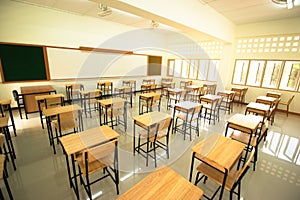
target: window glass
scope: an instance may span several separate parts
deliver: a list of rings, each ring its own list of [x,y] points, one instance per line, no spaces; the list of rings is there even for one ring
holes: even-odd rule
[[[184,78],[188,78],[189,67],[190,63],[189,60],[182,60],[182,73],[181,77]]]
[[[282,66],[282,61],[267,61],[267,62],[266,66],[263,80],[262,87],[272,88],[276,88],[279,79],[281,66]]]
[[[300,66],[300,62],[298,61],[286,61],[284,65],[283,73],[282,75],[279,89],[291,90],[295,90],[299,81]]]
[[[168,74],[169,76],[173,76],[174,72],[174,68],[175,62],[174,60],[169,60],[168,65]]]
[[[246,77],[249,63],[249,60],[236,60],[235,64],[233,80],[233,84],[245,84]]]
[[[216,81],[217,79],[217,70],[219,66],[219,62],[221,61],[218,60],[210,60],[209,65],[208,73],[208,77],[207,80],[212,81]]]
[[[182,60],[176,59],[175,61],[174,76],[175,77],[180,77],[181,75],[181,70]]]
[[[266,61],[252,60],[251,59],[250,63],[248,75],[247,81],[247,85],[254,86],[260,86],[261,81],[262,77],[263,70],[265,62]]]
[[[194,59],[196,60],[192,60],[190,61],[189,74],[189,78],[192,79],[196,79],[197,77],[198,72],[198,68],[199,60],[198,60]]]
[[[200,60],[199,63],[199,67],[200,69],[198,71],[198,79],[201,80],[206,80],[207,75],[208,71],[209,64],[209,60]]]

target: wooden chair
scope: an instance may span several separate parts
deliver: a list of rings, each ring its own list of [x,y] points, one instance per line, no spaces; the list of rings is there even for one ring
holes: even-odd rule
[[[185,81],[180,81],[180,88],[184,89],[187,87],[185,86],[192,85],[192,80],[183,80]]]
[[[286,114],[288,117],[289,111],[289,106],[293,99],[294,99],[295,95],[294,93],[289,99],[288,101],[284,101],[280,100],[279,103],[281,105],[287,106],[286,107]]]
[[[83,103],[85,112],[85,116],[87,112],[88,111],[90,115],[90,119],[92,117],[91,112],[94,111],[98,110],[98,103],[97,101],[100,97],[102,93],[102,91],[100,90],[94,90],[96,91],[92,91],[88,92],[87,97],[84,98],[82,103]]]
[[[6,167],[6,163],[7,159],[6,159],[4,154],[0,154],[0,181],[3,180],[8,194],[9,195],[9,199],[12,200],[14,199],[7,179]],[[1,188],[0,189],[0,199],[5,199]]]
[[[230,93],[230,94],[219,92],[218,91],[217,95],[222,96],[223,96],[223,99],[220,106],[220,109],[225,110],[225,114],[228,110],[228,114],[230,114],[232,111],[233,113],[233,104],[235,93]]]
[[[254,155],[255,150],[253,149],[247,161],[241,169],[242,170],[238,170],[232,169],[229,173],[227,177],[225,185],[225,189],[230,192],[230,200],[234,199],[233,198],[233,194],[235,194],[239,197],[237,198],[240,199],[241,183],[242,180],[245,175],[249,169],[249,165]],[[197,173],[195,183],[196,186],[204,177],[204,183],[205,185],[207,179],[209,179],[219,185],[218,189],[215,192],[211,198],[207,197],[208,196],[204,194],[204,198],[205,197],[209,199],[213,199],[223,184],[224,175],[224,171],[220,171],[220,169],[216,169],[208,165],[204,162],[202,162],[197,168]],[[200,174],[203,174],[200,178],[199,177]],[[237,191],[235,191],[236,189],[237,187]]]
[[[24,109],[26,119],[28,119],[27,113],[26,111],[26,107],[24,101],[23,95],[20,95],[17,90],[14,90],[12,91],[15,102],[16,101],[18,108],[20,117],[22,120],[22,109]]]
[[[157,110],[160,111],[161,103],[161,97],[162,95],[160,94],[158,94],[154,96],[149,100],[146,101],[148,102],[144,102],[140,105],[142,105],[142,113],[146,113],[144,112],[144,108],[146,108],[146,112],[150,112],[148,111],[152,112],[153,110],[153,108],[157,107]]]
[[[184,141],[185,139],[185,135],[188,134],[190,135],[190,142],[192,139],[192,129],[196,131],[198,137],[199,135],[199,120],[200,118],[202,105],[200,105],[196,107],[189,112],[188,113],[182,112],[180,113],[176,116],[175,125],[174,129],[175,127],[174,133],[178,132],[177,131],[183,134],[184,136]],[[177,125],[178,120],[182,120],[182,124]],[[191,125],[193,124],[191,123],[196,122],[196,126]],[[181,128],[181,129],[178,128],[182,127]]]
[[[46,98],[42,104],[41,102],[41,107],[40,118],[42,126],[43,130],[44,129],[44,125],[43,121],[44,117],[42,115],[43,112],[41,112],[45,109],[56,107],[64,106],[64,98],[62,97],[55,97],[51,98]],[[54,120],[55,118],[56,117],[52,117],[51,120]]]
[[[110,123],[110,124],[113,130],[115,125],[116,126],[119,124],[123,125],[126,132],[127,128],[127,115],[125,103],[124,101],[120,102],[113,102],[110,108],[108,108],[107,115],[106,117],[106,112],[104,112],[105,118],[106,119],[111,119],[106,123]],[[123,117],[123,119],[122,121],[120,117]]]
[[[136,90],[136,80],[123,80],[122,85],[124,86],[128,86],[132,88],[132,90],[130,91],[135,92]]]
[[[277,99],[276,99],[274,103],[270,109],[269,116],[268,114],[268,119],[271,123],[271,125],[273,125],[275,118],[275,114],[278,106],[281,99],[279,98]]]
[[[15,159],[15,158],[11,150],[7,151],[5,144],[6,140],[5,135],[1,133],[2,132],[4,131],[2,130],[1,129],[0,127],[0,150],[0,154],[5,154],[6,156],[6,160],[10,161],[9,160],[9,156],[10,157],[14,170],[16,170]],[[6,170],[5,172],[7,174],[8,174]]]
[[[98,82],[97,85],[97,89],[100,89],[104,95],[111,94],[113,93],[113,82]]]
[[[161,148],[166,151],[167,157],[169,160],[169,135],[172,122],[172,118],[168,116],[168,118],[157,123],[150,127],[139,132],[138,147],[137,145],[138,153],[141,155],[146,158],[146,166],[148,166],[148,160],[149,156],[153,158],[155,163],[155,167],[157,167],[156,152],[156,148]],[[145,138],[147,141],[141,144],[141,137]],[[165,139],[165,144],[161,141],[164,137]],[[153,156],[149,153],[153,151]],[[140,150],[141,151],[145,154],[140,154]]]
[[[80,98],[80,91],[83,91],[84,89],[84,88],[83,84],[69,84],[71,85],[67,85],[66,88],[67,100],[70,102],[75,100],[79,100]]]
[[[118,159],[118,154],[117,141],[115,140],[108,143],[98,146],[92,148],[85,151],[83,151],[81,155],[77,156],[76,160],[77,160],[80,177],[80,181],[88,195],[89,199],[92,200],[92,196],[91,185],[107,177],[111,177],[116,186],[117,194],[119,194],[119,182]],[[98,178],[94,178],[94,180],[90,179],[97,175],[95,173],[100,171],[103,170],[103,175]]]
[[[186,95],[187,95],[187,99],[188,99],[194,102],[199,102],[200,100],[200,96],[202,96],[202,91],[203,87],[199,87],[198,89],[193,89],[189,91],[188,91]]]
[[[78,111],[69,111],[71,112],[62,113],[56,116],[57,120],[52,121],[53,127],[54,125],[56,135],[55,138],[57,139],[57,143],[59,143],[59,137],[61,137],[64,135],[65,135],[78,132],[80,128],[79,125],[79,115]],[[66,132],[69,131],[72,130],[71,132]]]
[[[221,104],[223,100],[223,97],[222,97],[217,100],[212,102],[212,103],[203,104],[202,107],[203,110],[204,108],[204,123],[207,118],[209,121],[209,125],[210,123],[210,121],[213,120],[215,125],[215,120],[217,119],[219,123],[220,115],[220,110]],[[201,102],[201,97],[200,99],[200,104]],[[206,116],[209,115],[208,117]]]
[[[176,92],[171,90],[168,90],[167,97],[167,109],[172,108],[174,104],[175,104],[185,99],[186,91],[184,90],[180,92]]]

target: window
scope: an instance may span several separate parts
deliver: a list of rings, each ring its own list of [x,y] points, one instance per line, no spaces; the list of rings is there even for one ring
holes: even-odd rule
[[[249,62],[249,60],[236,60],[235,65],[233,80],[232,82],[235,84],[245,84]]]
[[[217,74],[220,62],[220,60],[216,59],[213,60],[211,59],[170,59],[168,61],[168,75],[171,76],[176,77],[202,80],[215,81],[217,80]]]
[[[174,72],[175,60],[168,60],[168,74],[166,75],[170,76],[173,76]]]
[[[262,87],[273,88],[277,88],[278,81],[280,76],[280,70],[282,65],[282,61],[267,61],[265,71],[263,80]]]
[[[280,84],[280,89],[291,90],[295,90],[298,88],[296,88],[298,84],[300,71],[300,62],[298,61],[286,61],[284,65],[284,68]]]
[[[192,79],[196,79],[197,77],[198,72],[198,68],[199,60],[191,60],[190,64],[189,73],[189,78]]]
[[[181,60],[175,60],[174,76],[175,77],[180,77],[181,75],[181,64],[182,64]]]
[[[209,64],[209,60],[200,60],[199,69],[200,67],[198,74],[198,79],[201,80],[206,80],[208,69]]]
[[[209,65],[208,75],[207,80],[212,81],[216,81],[217,79],[217,73],[219,65],[220,60],[219,62],[219,60],[210,60]]]
[[[262,78],[263,71],[265,62],[266,61],[252,60],[251,59],[250,63],[248,75],[247,81],[247,85],[252,86],[260,86]]]
[[[189,68],[190,62],[187,60],[182,60],[182,71],[181,69],[182,73],[181,77],[184,78],[188,78],[189,76]]]

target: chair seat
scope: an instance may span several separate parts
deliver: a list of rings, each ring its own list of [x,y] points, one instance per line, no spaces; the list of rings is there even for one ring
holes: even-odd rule
[[[102,158],[98,160],[94,160],[93,162],[89,162],[89,165],[88,170],[89,168],[88,174],[91,174],[97,171],[113,164],[113,158],[111,156],[107,156],[107,157]],[[86,176],[86,172],[85,163],[82,159],[82,156],[81,156],[77,158],[77,160],[78,164],[81,169],[82,172],[84,176]]]
[[[203,174],[221,186],[223,181],[224,175],[223,173],[219,171],[204,163],[201,163],[201,164],[197,166],[197,171]],[[233,169],[232,169],[228,175],[226,180],[225,189],[227,190],[231,190],[238,175],[239,174],[237,170]]]
[[[239,141],[245,144],[249,144],[250,134],[239,131],[233,131],[231,135],[230,134],[230,138],[234,139],[235,140]],[[252,136],[250,144],[251,146],[255,147],[257,144],[258,139],[257,136]]]

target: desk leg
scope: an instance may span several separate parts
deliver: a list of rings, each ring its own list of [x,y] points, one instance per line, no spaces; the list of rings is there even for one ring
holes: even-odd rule
[[[136,140],[135,135],[136,130],[135,126],[135,122],[134,120],[133,131],[133,135],[134,133],[133,138],[133,153],[135,156],[135,138]]]
[[[55,145],[54,141],[53,132],[52,130],[50,117],[48,117],[46,118],[47,124],[48,136],[50,141],[50,145],[52,145],[53,151],[55,155],[56,153]]]
[[[65,155],[67,167],[68,176],[70,187],[71,189],[72,187],[72,180],[70,168],[69,162],[69,158],[66,152],[65,153],[65,149],[63,147],[63,151]]]
[[[175,116],[176,110],[176,106],[174,106],[173,113],[172,127],[172,135],[174,133],[175,125]]]
[[[139,97],[139,115],[141,115],[141,97]]]
[[[76,155],[72,154],[71,156],[72,164],[73,176],[75,184],[73,186],[73,182],[72,184],[74,191],[78,200],[79,200],[79,193],[78,188],[77,177],[75,163],[75,158],[74,156]]]
[[[9,131],[9,129],[7,125],[5,128],[4,126],[4,133],[8,149],[10,155],[14,170],[16,170],[16,168],[15,164],[14,159],[16,159],[16,157],[13,144],[11,138]]]
[[[98,104],[99,112],[99,116],[100,126],[102,126],[102,108],[99,102]]]
[[[219,200],[222,200],[222,196],[224,191],[225,186],[228,173],[228,171],[229,170],[225,169],[225,172],[223,181],[220,193]]]
[[[192,182],[193,169],[194,165],[195,153],[196,152],[193,152],[192,157],[191,165],[190,172],[189,181]]]

